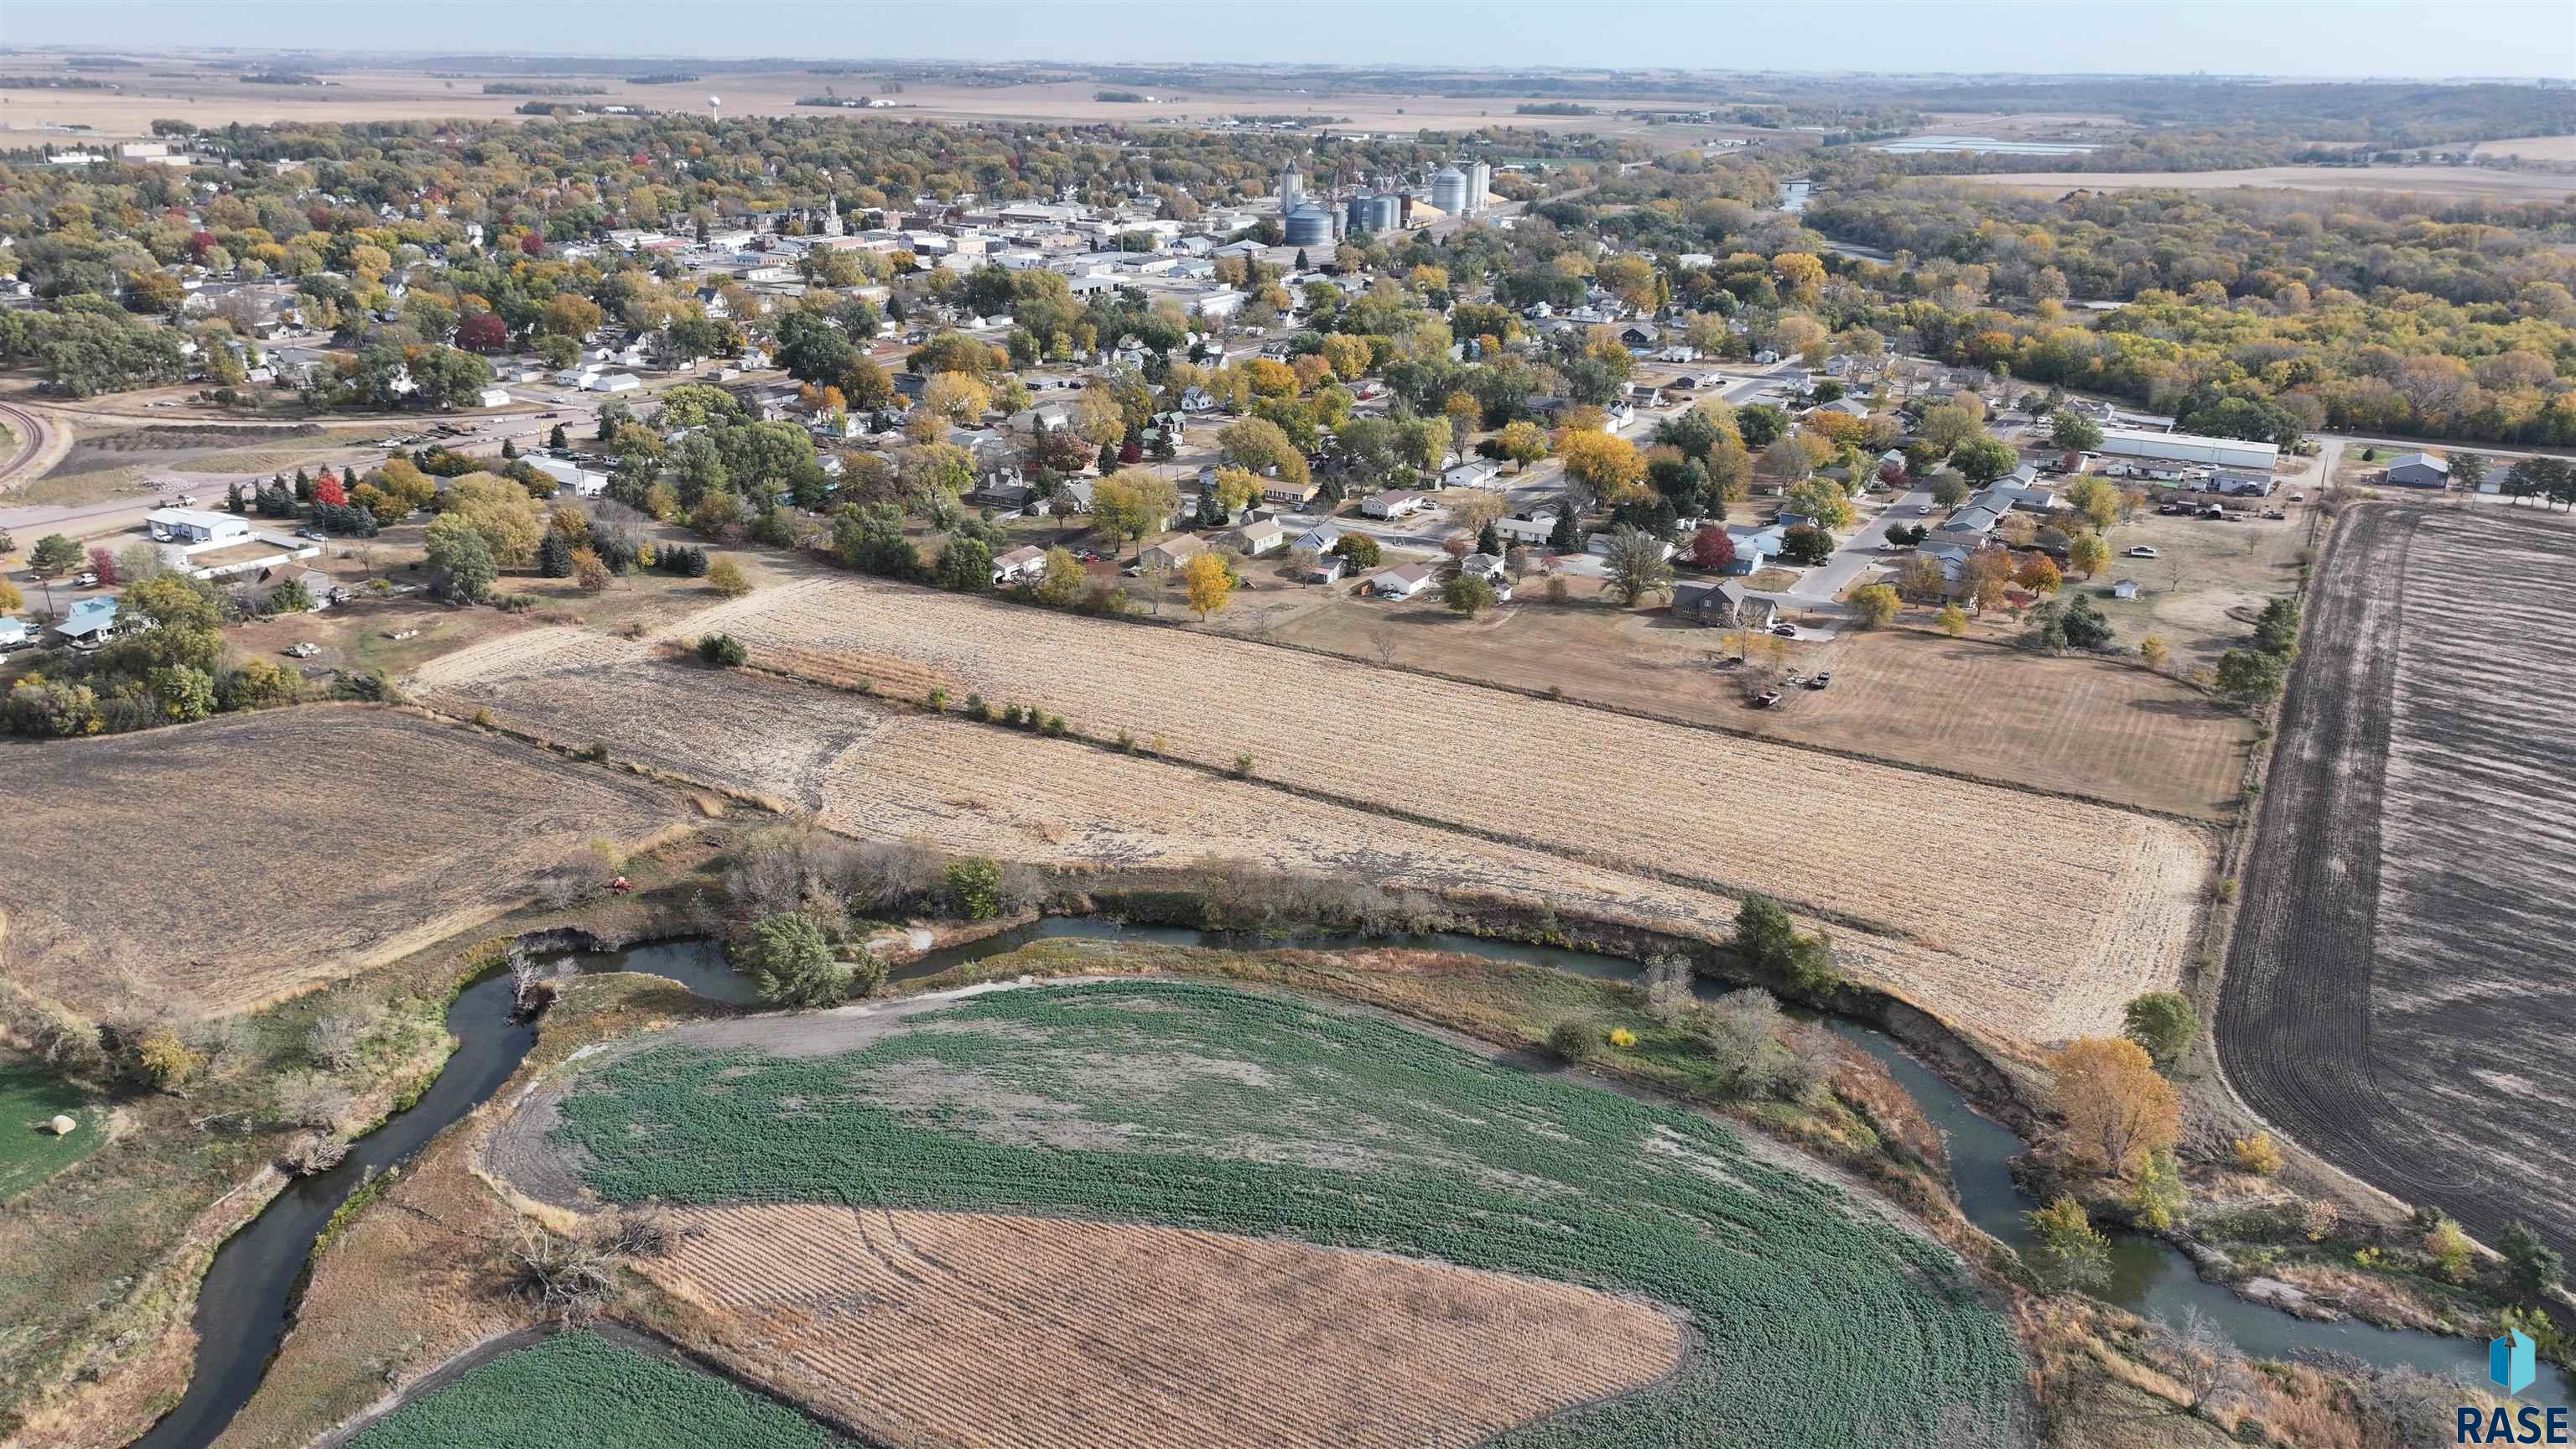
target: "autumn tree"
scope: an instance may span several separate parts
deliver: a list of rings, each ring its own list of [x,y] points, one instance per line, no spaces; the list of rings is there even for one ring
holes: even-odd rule
[[[1605,544],[1604,567],[1609,591],[1619,596],[1623,604],[1633,607],[1647,593],[1668,592],[1674,578],[1670,545],[1659,537],[1640,529],[1624,526],[1613,531]]]
[[[1967,614],[1954,603],[1941,608],[1935,615],[1935,625],[1947,636],[1956,639],[1964,636],[1968,623]]]
[[[1962,597],[1981,613],[2004,603],[2014,579],[2014,563],[2009,551],[1999,547],[1988,547],[1971,554],[1964,567],[1964,586]]]
[[[2064,506],[2081,514],[2096,531],[2106,530],[2120,518],[2124,503],[2120,490],[2108,479],[2092,475],[2085,475],[2070,481],[2059,499]]]
[[[1896,589],[1886,584],[1869,584],[1852,590],[1849,596],[1855,618],[1865,628],[1882,627],[1893,622],[1902,608]]]
[[[1094,485],[1092,517],[1094,528],[1114,549],[1129,541],[1162,531],[1180,511],[1178,488],[1168,480],[1141,468],[1122,469]]]
[[[2022,563],[2015,576],[2016,582],[2033,593],[2045,595],[2054,592],[2062,586],[2062,575],[2054,562],[2045,555],[2035,553]]]
[[[2131,1000],[2124,1010],[2124,1036],[2147,1050],[2157,1063],[2168,1065],[2179,1060],[2197,1036],[2200,1022],[2188,999],[2175,992],[2149,992]]]
[[[975,376],[964,372],[940,372],[929,377],[924,387],[922,406],[929,412],[960,426],[970,426],[979,421],[992,405],[989,389]]]
[[[1722,570],[1736,561],[1737,552],[1733,538],[1722,525],[1704,525],[1693,536],[1686,556],[1695,567],[1713,571]]]
[[[1185,597],[1189,607],[1204,620],[1225,607],[1235,587],[1234,577],[1225,559],[1212,552],[1203,552],[1188,559],[1181,568]]]
[[[2156,1071],[2147,1050],[2131,1040],[2113,1038],[2079,1038],[2050,1058],[2050,1105],[2066,1122],[2069,1145],[2075,1153],[2113,1175],[2125,1175],[2148,1153],[2173,1147],[2180,1136],[2180,1107],[2173,1089]]]
[[[2092,1227],[2081,1201],[2064,1193],[2045,1206],[2025,1214],[2035,1241],[2030,1263],[2047,1286],[2060,1292],[2100,1286],[2110,1277],[2110,1246],[2108,1238]]]
[[[1550,444],[1546,432],[1534,423],[1524,420],[1515,420],[1502,428],[1494,441],[1501,454],[1514,463],[1516,472],[1525,471],[1529,463],[1549,456]]]
[[[2094,533],[2079,533],[2069,541],[2069,565],[2089,578],[2095,576],[2108,564],[2110,557],[2109,545],[2101,535]]]
[[[1311,480],[1305,455],[1293,445],[1279,425],[1265,418],[1247,418],[1227,426],[1217,435],[1222,459],[1257,474],[1273,475],[1294,486],[1302,486]]]
[[[2149,634],[2141,639],[2138,646],[2141,659],[2152,669],[2161,671],[2170,659],[2170,647],[2159,635]]]
[[[1646,469],[1645,460],[1629,440],[1598,430],[1568,428],[1555,446],[1568,479],[1595,501],[1614,503],[1626,499],[1643,479]]]

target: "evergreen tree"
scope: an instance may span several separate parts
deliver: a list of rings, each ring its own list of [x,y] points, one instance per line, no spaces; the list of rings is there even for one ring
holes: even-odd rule
[[[248,501],[243,484],[237,481],[228,486],[226,507],[228,512],[237,515],[245,514],[248,510]]]
[[[551,578],[567,577],[571,574],[573,546],[561,531],[549,530],[541,540],[537,556],[538,570],[541,576]]]
[[[295,500],[299,503],[312,503],[314,495],[313,482],[305,470],[299,467],[295,475],[293,492]]]
[[[568,436],[562,423],[557,423],[551,430],[548,437],[548,447],[553,450],[562,451],[568,449]]]
[[[1103,444],[1096,462],[1096,468],[1100,475],[1105,478],[1117,471],[1119,465],[1117,448],[1112,444]]]
[[[501,450],[501,457],[505,460],[515,460],[519,455],[513,440],[505,438]]]
[[[1504,551],[1495,523],[1488,520],[1480,530],[1477,539],[1477,551],[1491,556],[1500,557]]]
[[[1310,265],[1308,255],[1305,249],[1301,247],[1297,252],[1295,258],[1295,270],[1300,273],[1310,270]]]
[[[1550,535],[1549,542],[1551,549],[1561,553],[1572,553],[1581,547],[1581,537],[1571,506],[1560,508]]]

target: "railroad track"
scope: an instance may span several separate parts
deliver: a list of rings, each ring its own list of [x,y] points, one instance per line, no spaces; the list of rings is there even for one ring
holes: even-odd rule
[[[15,476],[41,449],[47,434],[47,425],[37,414],[13,404],[0,403],[0,422],[7,425],[15,440],[15,446],[8,458],[0,463],[0,485],[15,481]]]

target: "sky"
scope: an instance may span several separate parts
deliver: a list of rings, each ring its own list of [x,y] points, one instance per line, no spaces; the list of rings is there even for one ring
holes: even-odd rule
[[[2534,76],[2576,80],[2576,0],[1765,0],[1652,0],[1614,5],[1560,0],[1122,0],[732,0],[231,0],[0,0],[0,45],[203,46],[732,58],[761,57],[1172,62],[1207,61],[1488,66],[1667,66],[1722,70],[2171,73],[2413,77]]]

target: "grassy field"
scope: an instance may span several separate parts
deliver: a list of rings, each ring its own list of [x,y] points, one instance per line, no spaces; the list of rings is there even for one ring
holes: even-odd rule
[[[602,1445],[650,1444],[678,1449],[832,1449],[849,1443],[794,1410],[669,1359],[624,1347],[592,1333],[572,1332],[493,1358],[370,1426],[351,1441],[348,1449],[591,1449]]]
[[[1667,1444],[1679,1429],[1777,1444],[1841,1444],[1931,1427],[1948,1410],[1993,1424],[2017,1398],[2021,1367],[2011,1334],[1946,1251],[1892,1224],[1810,1173],[1780,1166],[1713,1121],[1513,1067],[1387,1022],[1207,984],[1124,982],[999,992],[853,1014],[690,1027],[588,1068],[551,1104],[557,1173],[612,1200],[708,1204],[836,1199],[866,1210],[1061,1214],[1371,1249],[1639,1296],[1687,1314],[1701,1341],[1675,1376],[1638,1395],[1560,1414],[1487,1441],[1514,1446]],[[1046,1332],[1047,1316],[1031,1314],[1022,1331]]]
[[[4,1203],[90,1154],[103,1143],[101,1116],[87,1107],[84,1096],[39,1063],[16,1053],[0,1051],[0,1203]],[[58,1114],[73,1116],[81,1125],[69,1136],[56,1136],[46,1124]]]
[[[2576,176],[2482,168],[2435,166],[2372,166],[2354,167],[2276,166],[2199,172],[2041,172],[1977,174],[1959,179],[2055,194],[2080,188],[2101,190],[2155,188],[2210,190],[2249,188],[2315,192],[2378,191],[2419,194],[2442,202],[2475,197],[2503,201],[2551,201],[2576,195]]]
[[[164,1005],[187,1014],[233,1012],[416,950],[522,899],[536,874],[578,855],[594,835],[631,844],[685,818],[679,796],[635,778],[533,752],[508,741],[377,708],[306,708],[245,715],[139,734],[19,746],[11,752],[12,841],[30,867],[0,879],[0,897],[20,984],[100,1015]]]
[[[1731,634],[1673,618],[1668,609],[1626,610],[1605,603],[1509,608],[1471,625],[1432,598],[1397,606],[1348,602],[1305,591],[1309,606],[1277,615],[1268,636],[1374,662],[1381,639],[1391,643],[1398,663],[1526,689],[1558,688],[1572,698],[2052,791],[2077,793],[2155,810],[2215,818],[2230,808],[2250,729],[2177,680],[2087,657],[2054,658],[1946,640],[1924,629],[1844,633],[1832,642],[1792,644],[1788,663],[1804,671],[1831,670],[1834,688],[1824,693],[1793,691],[1784,709],[1752,710],[1735,674],[1713,667],[1712,655],[1731,651]]]
[[[2349,511],[2315,590],[2244,888],[2244,912],[2226,978],[2217,1039],[2231,1079],[2257,1110],[2342,1167],[2410,1202],[2437,1205],[2489,1240],[2504,1220],[2524,1218],[2563,1251],[2576,1251],[2576,1161],[2559,1126],[2576,1107],[2563,1040],[2576,1015],[2576,911],[2564,886],[2576,869],[2576,733],[2569,728],[2576,616],[2562,583],[2576,556],[2576,524],[2534,509],[2381,505]]]

